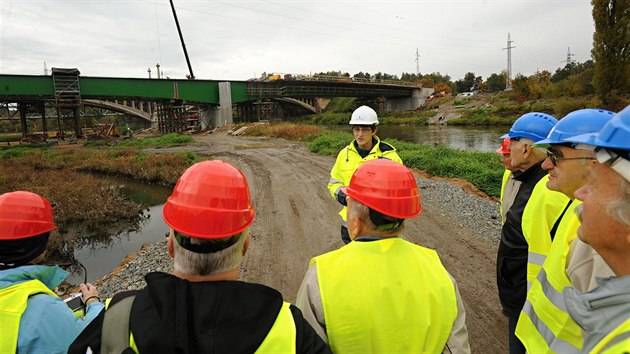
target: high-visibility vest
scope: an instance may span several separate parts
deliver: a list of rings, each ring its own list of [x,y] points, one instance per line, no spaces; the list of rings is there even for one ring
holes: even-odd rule
[[[454,285],[435,251],[414,244],[398,238],[392,238],[369,242],[355,241],[337,250],[314,258],[310,263],[316,265],[328,341],[333,353],[380,353],[384,352],[407,353],[418,352],[437,353],[443,350],[450,335],[454,321],[457,316],[457,303]]]
[[[502,177],[502,181],[500,195],[500,203],[499,203],[501,219],[503,224],[505,222],[505,218],[503,212],[503,204],[505,188],[510,176],[512,172],[506,169]]]
[[[129,348],[134,352],[139,354],[140,352],[135,342],[133,334],[129,329],[129,319],[133,297],[122,300],[113,305],[110,310],[109,306],[111,299],[106,300],[106,305],[108,309],[105,313],[103,324],[103,332],[101,352],[104,353],[114,352],[119,353],[126,349],[124,344],[127,340],[126,336],[128,335]],[[279,353],[292,354],[296,354],[296,340],[297,332],[295,322],[290,307],[290,303],[284,302],[273,325],[264,340],[255,352],[258,354],[275,354]]]
[[[22,315],[26,309],[28,298],[33,295],[41,293],[50,295],[57,296],[54,292],[47,287],[39,280],[31,280],[19,283],[0,290],[0,333],[3,333],[0,337],[0,353],[15,353],[17,349],[20,321]]]
[[[527,285],[527,289],[529,290],[543,264],[551,246],[553,237],[552,230],[562,214],[570,203],[570,199],[565,195],[556,191],[549,190],[546,186],[549,177],[546,175],[538,181],[523,212],[522,221],[522,225],[523,235],[528,244]]]
[[[330,173],[331,177],[327,186],[332,197],[336,199],[336,195],[341,187],[349,185],[352,176],[358,167],[368,161],[381,158],[386,158],[402,164],[402,161],[398,155],[395,148],[389,144],[380,141],[378,137],[374,136],[376,142],[368,155],[363,159],[354,146],[354,140],[338,154],[335,164]],[[347,208],[345,205],[339,213],[345,223],[347,219]],[[381,150],[381,145],[386,145],[387,148],[392,148],[384,151]]]
[[[560,224],[548,255],[529,292],[518,321],[515,333],[529,353],[550,353],[579,352],[582,348],[583,339],[580,327],[575,322],[568,313],[563,296],[563,288],[572,286],[566,271],[571,242],[576,238],[580,222],[573,209],[582,202],[575,199],[565,213]]]
[[[630,319],[628,319],[617,327],[603,338],[590,352],[594,354],[607,354],[630,353]]]

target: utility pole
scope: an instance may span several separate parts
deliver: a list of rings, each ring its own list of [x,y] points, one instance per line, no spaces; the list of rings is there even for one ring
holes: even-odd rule
[[[157,72],[157,79],[160,79],[161,78],[160,71],[160,64],[158,63],[156,64]]]
[[[516,47],[515,46],[511,46],[512,41],[513,42],[510,38],[510,33],[508,33],[507,42],[507,47],[502,49],[507,51],[507,69],[506,82],[506,86],[505,91],[510,91],[513,89],[512,85],[511,76],[512,72],[511,59],[511,49]]]
[[[418,80],[420,76],[419,66],[419,62],[420,58],[418,49],[417,47],[416,54],[416,60],[415,58],[416,64],[416,73]]]
[[[148,71],[148,76],[150,80],[151,78],[151,68],[149,67],[147,71]]]

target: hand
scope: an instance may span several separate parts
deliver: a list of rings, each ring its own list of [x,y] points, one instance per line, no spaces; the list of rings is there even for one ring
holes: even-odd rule
[[[96,288],[93,284],[89,283],[85,284],[83,283],[81,284],[80,285],[80,292],[81,290],[83,300],[86,305],[92,302],[99,301],[101,300],[98,297],[98,292]]]

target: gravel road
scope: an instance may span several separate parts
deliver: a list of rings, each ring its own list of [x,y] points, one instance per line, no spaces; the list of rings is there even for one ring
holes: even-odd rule
[[[193,151],[229,162],[241,169],[249,181],[257,216],[251,230],[253,240],[241,269],[241,280],[260,283],[276,288],[282,292],[286,300],[293,301],[308,265],[309,258],[343,246],[339,236],[339,205],[329,196],[326,186],[335,157],[317,155],[309,152],[303,143],[270,138],[236,137],[220,135],[195,136],[196,143],[192,146],[150,150],[157,153],[178,150]],[[413,242],[437,250],[444,265],[456,280],[465,303],[471,346],[474,353],[498,353],[507,351],[507,320],[501,313],[495,282],[496,251],[500,232],[498,203],[472,193],[459,182],[428,178],[422,171],[414,171],[417,177],[424,209],[418,218],[407,221],[404,237]],[[127,258],[117,270],[97,283],[103,298],[124,290],[144,287],[143,274],[152,271],[171,271],[172,264],[165,250],[165,242],[146,245],[140,252]]]

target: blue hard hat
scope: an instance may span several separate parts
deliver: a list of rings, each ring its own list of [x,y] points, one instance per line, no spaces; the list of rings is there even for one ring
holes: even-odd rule
[[[567,142],[576,143],[582,143],[606,148],[624,150],[630,151],[630,105],[618,113],[604,125],[600,131],[595,133],[585,134],[580,135],[567,139]]]
[[[572,143],[566,139],[583,134],[599,132],[602,128],[616,113],[601,109],[582,109],[570,113],[560,120],[549,133],[547,138],[536,142],[534,146],[541,146],[555,144]]]
[[[545,113],[531,112],[523,115],[515,121],[509,131],[509,133],[502,136],[499,138],[528,138],[535,142],[546,138],[549,133],[558,121],[555,117]]]

